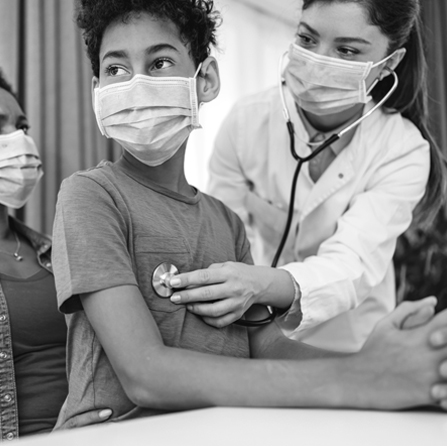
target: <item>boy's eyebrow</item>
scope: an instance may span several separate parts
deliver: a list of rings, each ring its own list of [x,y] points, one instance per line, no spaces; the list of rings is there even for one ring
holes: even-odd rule
[[[355,42],[363,44],[371,45],[371,42],[359,37],[339,37],[333,40],[338,43],[350,43]],[[314,36],[320,37],[320,34],[314,29],[306,23],[304,22],[300,22],[300,26],[302,26],[306,28],[310,33],[316,35]]]
[[[103,61],[107,58],[116,58],[121,59],[128,58],[126,51],[122,50],[112,50],[108,52],[103,56],[102,61]]]
[[[180,52],[177,48],[172,45],[165,43],[161,43],[163,44],[158,44],[150,47],[146,49],[146,53],[148,54],[152,54],[160,51],[168,49],[176,52]],[[128,53],[124,50],[112,50],[108,52],[103,56],[102,61],[103,61],[107,58],[114,58],[123,59],[128,58]]]
[[[179,50],[175,47],[171,45],[166,43],[161,43],[163,44],[158,44],[147,48],[146,52],[147,54],[151,54],[164,50],[168,49],[172,50],[176,52],[179,52]]]

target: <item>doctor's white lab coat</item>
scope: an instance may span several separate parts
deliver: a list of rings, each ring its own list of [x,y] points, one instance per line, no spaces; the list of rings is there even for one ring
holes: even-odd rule
[[[414,125],[398,113],[387,114],[379,108],[359,126],[349,144],[342,150],[315,184],[310,178],[307,163],[303,167],[297,183],[294,218],[290,234],[279,264],[293,275],[301,288],[302,296],[279,321],[284,333],[291,338],[322,348],[347,352],[359,350],[377,322],[395,307],[395,284],[392,260],[397,238],[411,223],[413,210],[424,194],[430,167],[429,145]],[[239,215],[245,224],[256,264],[270,265],[282,235],[285,224],[291,184],[296,164],[289,151],[289,138],[283,115],[278,90],[274,88],[242,100],[233,108],[219,132],[210,164],[210,194],[219,198]],[[286,98],[295,128],[296,151],[302,157],[311,153],[307,143],[309,136],[297,112],[290,94],[286,90]],[[372,107],[371,103],[365,106],[365,111]]]

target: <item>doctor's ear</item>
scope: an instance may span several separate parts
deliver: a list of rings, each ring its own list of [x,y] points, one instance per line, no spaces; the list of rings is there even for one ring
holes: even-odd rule
[[[95,75],[92,79],[91,90],[92,105],[94,112],[95,110],[95,96],[94,92],[95,88],[99,87],[99,80]]]
[[[401,48],[397,50],[396,50],[392,57],[386,61],[384,68],[381,73],[380,76],[380,80],[381,80],[388,76],[393,71],[394,71],[402,60],[406,53],[406,49],[405,48]]]
[[[220,81],[219,70],[217,61],[213,56],[209,56],[202,62],[202,66],[200,71],[197,76],[197,94],[199,103],[204,102],[210,102],[218,96],[220,89]]]

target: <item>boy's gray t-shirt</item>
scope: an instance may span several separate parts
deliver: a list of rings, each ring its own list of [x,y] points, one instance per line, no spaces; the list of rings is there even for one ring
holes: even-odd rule
[[[138,162],[125,156],[115,163],[102,162],[95,168],[75,174],[63,182],[59,195],[55,220],[53,260],[59,307],[67,316],[68,331],[67,368],[69,383],[69,393],[56,427],[63,428],[66,421],[78,414],[97,409],[112,408],[114,420],[160,413],[156,410],[137,408],[126,396],[82,308],[79,295],[117,286],[128,285],[138,286],[159,328],[165,345],[208,353],[239,357],[249,357],[248,333],[244,327],[231,325],[223,329],[216,329],[205,324],[202,319],[186,311],[185,307],[172,304],[170,300],[156,297],[151,284],[152,271],[162,262],[172,263],[182,272],[205,268],[214,263],[229,261],[252,263],[249,246],[242,223],[238,217],[218,200],[197,191],[194,197],[190,198],[157,186],[142,175],[136,167]]]

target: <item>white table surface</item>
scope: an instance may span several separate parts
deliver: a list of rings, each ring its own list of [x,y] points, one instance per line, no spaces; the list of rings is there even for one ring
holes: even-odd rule
[[[277,445],[328,446],[447,446],[447,414],[430,412],[386,412],[308,409],[272,409],[210,408],[116,423],[26,438],[18,442],[24,446],[88,446],[92,445],[122,446],[158,445],[229,446],[235,445],[254,446]]]

